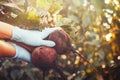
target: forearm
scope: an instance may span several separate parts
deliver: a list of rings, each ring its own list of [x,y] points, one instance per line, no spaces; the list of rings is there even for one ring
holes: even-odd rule
[[[11,25],[0,21],[0,38],[4,39],[2,38],[6,39],[10,39],[12,36],[12,31],[14,26]]]
[[[15,43],[3,41],[4,40],[0,40],[0,57],[4,57],[2,58],[7,57],[14,58],[18,58],[25,61],[30,62],[31,62],[31,54],[29,53],[30,52],[20,46],[16,45]]]
[[[0,57],[11,57],[15,56],[16,52],[15,47],[9,43],[4,41],[0,40]]]

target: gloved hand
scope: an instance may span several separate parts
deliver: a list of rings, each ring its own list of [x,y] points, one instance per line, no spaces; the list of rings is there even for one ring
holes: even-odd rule
[[[56,30],[60,30],[61,28],[60,27],[52,28],[47,28],[45,29],[41,32],[37,30],[25,30],[18,27],[14,27],[16,28],[13,28],[13,31],[11,40],[13,40],[24,43],[28,45],[34,46],[38,46],[43,45],[52,47],[56,45],[55,44],[53,41],[48,40],[44,40],[48,35]]]
[[[12,43],[16,50],[16,55],[12,58],[18,58],[27,62],[31,63],[31,56],[30,52],[23,48],[14,43]]]

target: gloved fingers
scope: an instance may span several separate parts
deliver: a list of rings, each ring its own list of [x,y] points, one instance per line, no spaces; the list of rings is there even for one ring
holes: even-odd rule
[[[56,30],[60,30],[63,29],[59,27],[51,28],[47,28],[45,29],[41,32],[37,30],[27,30],[21,29],[16,27],[16,28],[13,29],[13,35],[11,39],[12,40],[19,41],[17,42],[22,42],[29,45],[33,46],[37,46],[44,45],[52,47],[56,45],[55,44],[53,41],[45,41],[42,39],[44,39],[50,35],[48,34],[50,34]]]
[[[43,39],[47,37],[49,37],[47,36],[56,30],[62,30],[62,28],[60,27],[55,27],[53,28],[46,28],[42,31],[40,37],[41,35],[41,39]]]
[[[56,46],[55,45],[55,42],[48,40],[41,40],[40,43],[41,41],[41,45],[52,47]]]

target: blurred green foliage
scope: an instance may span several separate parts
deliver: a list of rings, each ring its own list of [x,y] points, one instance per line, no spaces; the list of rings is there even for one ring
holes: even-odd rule
[[[85,61],[79,57],[72,54],[63,55],[59,56],[59,60],[63,69],[63,71],[68,78],[68,80],[118,80],[120,79],[118,74],[120,73],[120,72],[116,71],[119,70],[120,62],[119,63],[120,57],[120,26],[120,1],[118,0],[0,0],[0,20],[26,29],[38,29],[40,30],[46,27],[61,26],[70,36],[72,40],[72,44],[73,46],[80,54],[85,56],[88,61],[96,67],[101,74],[93,72],[93,68],[89,66],[86,61]],[[33,66],[29,65],[30,64],[25,65],[23,64],[27,64],[24,62],[22,63],[18,61],[14,61],[7,59],[4,60],[1,60],[0,74],[4,77],[10,77],[10,79],[5,78],[7,79],[5,80],[36,80],[41,79],[40,75],[42,75],[41,71],[40,71],[35,68],[34,70]],[[51,70],[47,73],[46,80],[50,79],[51,80],[59,80],[56,72],[52,70]],[[17,67],[16,70],[12,71],[11,67]],[[29,78],[27,79],[23,78],[24,76]],[[11,69],[11,72],[7,71],[7,70]],[[15,76],[20,75],[20,77],[15,78],[17,77]],[[14,73],[19,72],[19,75]],[[36,73],[40,73],[36,75],[35,76]]]

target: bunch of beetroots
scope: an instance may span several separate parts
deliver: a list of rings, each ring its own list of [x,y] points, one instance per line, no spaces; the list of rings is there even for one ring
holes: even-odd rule
[[[49,35],[46,39],[49,40],[51,40],[55,42],[57,44],[53,47],[49,47],[45,46],[36,47],[32,52],[32,56],[31,60],[32,58],[32,63],[37,67],[41,68],[42,70],[44,69],[48,69],[56,65],[57,61],[57,57],[59,56],[56,56],[61,54],[68,53],[71,51],[71,46],[72,48],[70,38],[68,34],[63,30],[57,30],[55,31]]]
[[[58,56],[57,55],[68,53],[70,52],[72,47],[71,44],[70,38],[68,34],[63,30],[57,30],[55,31],[49,35],[46,39],[47,40],[51,40],[55,42],[57,44],[53,47],[41,46],[37,46],[35,47],[27,45],[23,43],[12,41],[10,42],[13,42],[20,46],[25,48],[26,49],[31,53],[32,53],[31,56],[32,64],[39,68],[43,70],[44,69],[48,69],[55,65],[57,62],[56,63],[57,59]]]
[[[47,40],[51,40],[55,42],[57,44],[53,47],[41,46],[37,47],[39,46],[35,47],[29,46],[22,43],[17,42],[15,43],[25,48],[29,51],[32,52],[31,58],[32,62],[32,64],[39,68],[43,70],[46,69],[50,69],[50,68],[55,66],[57,62],[57,57],[58,57],[57,55],[65,54],[71,52],[72,52],[76,55],[80,56],[82,58],[86,61],[93,67],[95,67],[91,65],[87,59],[82,56],[77,52],[76,51],[72,46],[71,44],[71,40],[69,35],[63,30],[57,30],[55,31],[49,35],[46,39]]]

